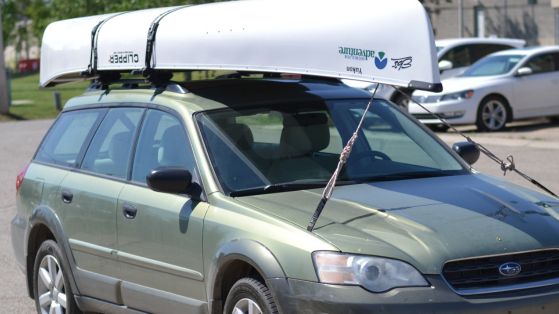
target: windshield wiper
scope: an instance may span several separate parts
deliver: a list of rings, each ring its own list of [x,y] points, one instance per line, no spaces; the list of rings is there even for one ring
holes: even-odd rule
[[[455,170],[450,172],[446,171],[416,171],[412,172],[404,172],[391,174],[379,175],[364,178],[360,178],[355,181],[362,182],[371,182],[399,180],[411,179],[426,178],[436,177],[451,176],[457,174]]]
[[[327,181],[302,182],[298,182],[287,182],[283,183],[271,184],[261,187],[247,189],[234,191],[229,194],[231,197],[246,196],[251,195],[272,193],[299,190],[309,189],[316,188],[321,188],[326,187]]]

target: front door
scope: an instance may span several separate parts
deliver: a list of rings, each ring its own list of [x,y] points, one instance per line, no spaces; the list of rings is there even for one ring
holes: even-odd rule
[[[130,307],[150,312],[172,312],[195,313],[203,309],[206,298],[203,280],[202,236],[203,221],[208,205],[204,202],[195,200],[186,194],[171,194],[152,191],[147,187],[146,178],[150,171],[158,167],[171,166],[183,167],[194,173],[196,172],[193,156],[185,130],[179,119],[167,112],[152,109],[147,112],[139,138],[133,162],[131,181],[123,189],[118,200],[117,225],[119,259],[121,263],[122,293],[124,304]]]
[[[514,89],[515,101],[515,118],[523,118],[537,116],[555,115],[559,113],[559,57],[557,53],[545,53],[531,57],[520,67],[528,67],[532,70],[532,74],[519,77],[515,80]]]

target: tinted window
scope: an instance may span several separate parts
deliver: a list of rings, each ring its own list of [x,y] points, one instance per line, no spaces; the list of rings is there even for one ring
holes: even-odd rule
[[[324,101],[324,103],[263,105],[256,108],[237,108],[204,112],[196,116],[200,124],[203,137],[214,170],[223,188],[228,192],[264,189],[272,185],[307,184],[326,184],[337,165],[344,144],[350,138],[363,114],[368,99]],[[383,101],[377,100],[365,116],[362,130],[344,170],[338,179],[346,184],[389,179],[402,179],[412,176],[436,176],[462,173],[462,167],[439,143],[407,117]],[[257,123],[261,118],[280,115],[273,120],[281,121],[268,126]]]
[[[507,45],[491,44],[474,44],[476,45],[471,45],[470,48],[471,63],[473,63],[486,56],[492,53],[499,51],[514,48],[512,47]]]
[[[557,53],[546,53],[548,54],[543,54],[535,56],[529,59],[524,66],[532,68],[533,74],[550,72],[558,70],[557,57]]]
[[[67,166],[74,166],[85,141],[96,123],[101,117],[103,110],[82,110],[62,113],[60,117],[55,123],[43,142],[36,155],[35,160]]]
[[[135,132],[144,110],[140,108],[117,108],[110,110],[97,131],[87,151],[83,162],[81,168],[89,171],[121,178],[126,178],[128,168],[130,153]]]
[[[189,142],[184,129],[179,120],[170,114],[156,110],[149,110],[141,131],[136,150],[132,175],[132,180],[137,182],[146,183],[146,177],[150,171],[156,168],[166,166],[177,166],[185,168],[193,172],[194,168],[194,161]]]
[[[471,60],[469,47],[465,46],[459,46],[454,48],[453,48],[443,55],[443,57],[439,60],[446,60],[452,62],[454,68],[467,66],[471,64]]]

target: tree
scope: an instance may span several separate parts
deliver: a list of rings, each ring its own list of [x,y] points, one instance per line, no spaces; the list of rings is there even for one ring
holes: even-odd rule
[[[97,0],[0,0],[3,22],[3,34],[6,45],[11,44],[18,46],[23,46],[29,42],[29,37],[34,37],[40,42],[43,32],[47,25],[54,21],[83,16],[87,16],[108,13],[159,7],[201,3],[216,2],[221,0],[161,0],[157,1],[149,0],[121,0],[117,1]],[[27,23],[21,23],[27,20],[32,21],[29,29]],[[15,40],[19,39],[24,41],[18,44]],[[25,29],[16,29],[24,26],[25,24]]]
[[[54,21],[77,17],[94,15],[113,12],[118,12],[159,7],[199,3],[216,2],[220,0],[162,0],[157,1],[149,0],[121,0],[117,1],[97,0],[25,0],[34,2],[26,12],[33,21],[33,33],[38,38],[42,38],[42,33],[48,24]]]

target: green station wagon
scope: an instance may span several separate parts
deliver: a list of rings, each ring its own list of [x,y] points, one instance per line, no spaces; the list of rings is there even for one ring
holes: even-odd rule
[[[228,79],[185,83],[153,97],[154,90],[138,88],[90,92],[69,102],[46,136],[29,166],[18,178],[17,213],[11,228],[17,259],[27,273],[29,292],[43,313],[58,306],[70,313],[81,310],[116,312],[126,309],[162,313],[292,313],[475,312],[505,312],[514,309],[555,313],[559,310],[559,200],[477,173],[421,125],[387,101],[376,99],[368,112],[360,135],[331,199],[311,233],[305,228],[336,165],[343,144],[351,135],[371,95],[330,80],[304,79]]]
[[[225,313],[230,314],[325,313],[559,313],[559,199],[479,173],[471,167],[481,153],[473,142],[457,143],[451,150],[423,125],[391,103],[340,83],[342,78],[441,92],[431,24],[422,5],[416,0],[356,0],[334,1],[307,0],[303,1],[237,1],[189,7],[163,8],[74,19],[50,24],[42,40],[41,85],[45,87],[83,79],[95,80],[87,92],[69,101],[44,138],[31,162],[17,177],[16,213],[10,229],[16,260],[26,275],[29,296],[35,300],[38,313]],[[219,78],[194,81],[179,76],[197,70],[219,70]]]

